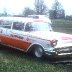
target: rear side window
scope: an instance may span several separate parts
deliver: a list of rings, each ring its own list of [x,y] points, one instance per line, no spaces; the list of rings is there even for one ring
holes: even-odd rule
[[[24,23],[20,22],[13,22],[13,29],[18,30],[24,30]]]
[[[9,28],[10,30],[12,23],[11,21],[4,20],[0,20],[0,27],[7,28]]]

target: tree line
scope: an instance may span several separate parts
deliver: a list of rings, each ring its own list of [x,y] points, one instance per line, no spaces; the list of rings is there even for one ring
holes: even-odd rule
[[[64,19],[65,17],[65,11],[62,6],[59,2],[58,0],[55,0],[52,6],[51,10],[49,10],[49,9],[46,5],[43,0],[35,0],[35,4],[33,5],[35,5],[35,9],[33,10],[29,8],[25,8],[22,15],[24,15],[24,16],[37,14],[38,15],[47,15],[52,19]]]
[[[72,20],[72,16],[65,16],[65,10],[64,10],[62,5],[61,4],[58,0],[54,0],[54,2],[51,9],[50,10],[44,2],[44,0],[35,0],[35,3],[34,4],[35,8],[34,9],[30,9],[29,7],[24,8],[23,12],[21,12],[23,13],[19,15],[22,16],[27,17],[29,15],[46,15],[50,17],[48,18],[55,19],[67,19]],[[7,13],[6,9],[4,9],[4,13],[1,13],[0,16],[11,16]]]

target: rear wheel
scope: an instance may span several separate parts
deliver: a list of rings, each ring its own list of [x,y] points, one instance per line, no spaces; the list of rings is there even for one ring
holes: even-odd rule
[[[42,58],[44,53],[43,48],[41,46],[37,46],[37,48],[36,46],[34,50],[33,53],[34,51],[34,56],[37,58]]]

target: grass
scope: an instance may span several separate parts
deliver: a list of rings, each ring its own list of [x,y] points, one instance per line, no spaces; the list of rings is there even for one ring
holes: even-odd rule
[[[71,65],[63,64],[58,64],[50,63],[50,62],[48,58],[46,59],[38,60],[34,58],[33,57],[26,54],[22,52],[5,46],[1,46],[0,44],[0,72],[72,72],[72,65],[70,64]],[[66,28],[64,27],[65,25],[64,24],[68,25],[72,25],[70,24],[72,24],[72,21],[58,20],[54,20],[52,21],[53,23],[53,29],[56,31],[64,32],[69,33],[69,32],[72,33],[71,30],[71,26],[70,27],[70,29],[69,26]],[[69,30],[66,31],[67,28],[68,28],[69,28]],[[62,27],[60,27],[60,23],[61,25]],[[63,29],[65,30],[62,30]]]
[[[47,61],[43,60],[38,60],[31,57],[26,54],[23,53],[23,52],[9,48],[10,47],[1,46],[0,49],[1,47],[0,52],[0,72],[72,72],[72,66],[70,65],[56,64],[51,64],[46,60]]]
[[[72,34],[72,21],[66,20],[52,20],[52,26],[54,31],[56,31],[66,33]]]

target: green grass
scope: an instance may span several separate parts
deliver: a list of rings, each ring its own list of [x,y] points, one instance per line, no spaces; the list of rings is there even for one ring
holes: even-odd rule
[[[0,51],[0,72],[72,72],[72,66],[70,65],[56,64],[51,64],[47,61],[43,60],[39,60],[32,58],[34,57],[28,56],[28,55],[23,53],[23,52],[16,50],[3,46],[0,47],[1,48]]]
[[[56,31],[66,33],[72,34],[72,21],[66,20],[61,20],[57,19],[59,20],[52,20],[52,26],[54,31]]]
[[[23,53],[23,52],[9,48],[10,47],[1,46],[0,44],[0,72],[72,72],[72,65],[70,64],[71,65],[61,64],[55,64],[51,63],[50,65],[50,62],[47,60],[49,59],[38,60],[34,58],[33,57]],[[53,26],[52,26],[55,32],[56,31],[68,33],[72,33],[72,21],[58,20],[52,20],[53,24]]]

